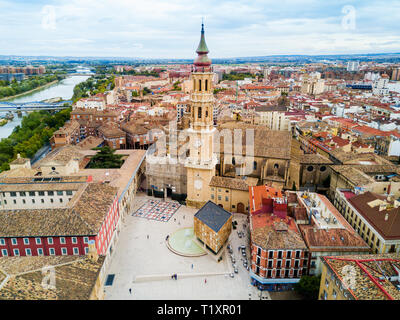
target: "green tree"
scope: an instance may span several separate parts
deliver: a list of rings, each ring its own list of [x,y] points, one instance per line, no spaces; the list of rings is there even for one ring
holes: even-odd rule
[[[295,284],[295,291],[302,295],[305,299],[310,300],[318,300],[318,295],[319,293],[321,276],[311,276],[303,275],[298,283]]]
[[[88,165],[88,168],[120,168],[122,165],[124,161],[122,159],[123,155],[117,155],[115,154],[115,150],[107,146],[103,146],[105,147],[94,148],[93,150],[99,150],[99,152],[91,158],[91,160]]]
[[[146,87],[144,87],[143,90],[143,95],[145,95],[151,93],[152,91]]]

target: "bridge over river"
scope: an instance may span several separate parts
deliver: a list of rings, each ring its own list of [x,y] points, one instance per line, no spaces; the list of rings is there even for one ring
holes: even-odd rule
[[[47,110],[58,110],[63,109],[65,108],[65,104],[71,105],[72,104],[72,100],[65,100],[67,101],[56,102],[52,103],[40,101],[24,102],[14,102],[0,101],[0,112],[3,111],[9,111],[13,112],[18,111],[24,111]]]

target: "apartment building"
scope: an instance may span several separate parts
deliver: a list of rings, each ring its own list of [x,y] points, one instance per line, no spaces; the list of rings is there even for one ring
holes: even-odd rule
[[[34,209],[12,209],[0,210],[0,256],[41,256],[64,255],[87,255],[89,241],[94,240],[98,255],[107,255],[119,220],[119,210],[117,194],[117,188],[101,183],[87,183],[80,194],[76,196],[75,201],[70,201],[69,205],[46,209],[42,208]]]
[[[400,202],[396,200],[391,196],[383,195],[371,192],[360,193],[359,190],[342,189],[338,188],[336,191],[333,203],[338,209],[342,215],[360,235],[370,247],[373,253],[400,253]]]
[[[370,252],[369,246],[343,217],[324,195],[306,191],[304,192],[287,192],[289,205],[297,223],[299,229],[308,249],[309,254],[308,259],[304,267],[303,274],[316,275],[321,274],[322,268],[322,257],[328,255],[338,255],[365,254]]]
[[[251,284],[258,287],[260,290],[279,291],[290,290],[294,284],[298,282],[303,272],[303,267],[307,258],[307,248],[296,225],[295,220],[287,215],[287,205],[286,200],[280,190],[271,187],[265,186],[250,187],[249,191],[250,211],[251,255],[251,267],[250,272]]]
[[[285,115],[287,111],[287,107],[281,106],[275,105],[277,106],[262,106],[254,108],[256,112],[259,116],[259,124],[265,126],[271,130],[285,131],[289,131],[289,121]]]

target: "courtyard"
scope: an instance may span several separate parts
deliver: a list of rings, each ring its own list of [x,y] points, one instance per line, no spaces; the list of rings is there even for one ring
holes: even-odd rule
[[[238,228],[232,231],[229,241],[232,247],[238,270],[233,279],[229,276],[233,271],[231,260],[227,251],[223,255],[223,260],[218,263],[208,255],[193,257],[187,257],[173,253],[166,245],[166,237],[180,229],[193,227],[193,216],[198,210],[182,206],[177,202],[169,200],[165,203],[162,199],[152,198],[140,192],[135,199],[132,212],[125,217],[117,247],[115,249],[107,274],[115,275],[112,284],[104,287],[106,299],[133,299],[137,300],[152,299],[172,300],[235,299],[239,300],[260,299],[260,291],[250,285],[250,278],[248,272],[243,266],[240,253],[237,248],[241,245],[248,245],[248,238],[246,216],[242,214],[234,214],[234,220],[238,221]],[[159,208],[173,208],[164,213],[153,209]],[[268,292],[262,292],[262,299],[270,299]],[[242,239],[238,237],[238,230],[244,231],[245,235]],[[177,281],[171,278],[173,274],[177,274]],[[247,250],[247,259],[249,259],[249,250]],[[138,211],[143,212],[137,215]],[[245,223],[246,228],[242,228]]]

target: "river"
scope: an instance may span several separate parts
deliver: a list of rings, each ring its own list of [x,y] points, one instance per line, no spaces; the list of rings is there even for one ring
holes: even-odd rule
[[[82,82],[89,78],[91,76],[71,76],[53,85],[17,98],[9,100],[9,102],[21,102],[40,101],[52,98],[60,97],[65,100],[69,100],[72,98],[74,86]],[[8,137],[12,132],[15,127],[21,123],[23,117],[19,117],[15,112],[14,115],[14,119],[10,121],[5,125],[0,128],[0,139]],[[0,116],[4,116],[6,112],[0,112]]]

